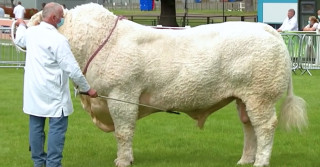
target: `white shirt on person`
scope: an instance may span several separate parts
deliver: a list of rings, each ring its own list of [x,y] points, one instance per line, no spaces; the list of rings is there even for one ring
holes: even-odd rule
[[[25,12],[26,12],[25,8],[21,5],[17,5],[14,9],[13,12],[15,16],[15,19],[19,19],[19,18],[23,19],[24,17]]]
[[[68,116],[73,112],[73,108],[69,88],[69,76],[75,84],[79,86],[80,91],[87,92],[90,88],[77,63],[71,51],[67,40],[63,35],[59,33],[55,27],[45,22],[41,22],[39,26],[33,26],[27,29],[23,26],[19,26],[17,30],[15,42],[19,46],[27,48],[25,68],[24,81],[23,106],[23,111],[27,114],[43,117],[60,117],[63,111],[64,116]]]
[[[284,21],[280,28],[278,28],[282,31],[298,31],[298,25],[297,18],[295,17],[293,17],[290,19],[287,17]]]
[[[4,9],[0,7],[0,18],[4,18],[5,13]]]
[[[310,25],[309,23],[305,28],[313,28],[316,30],[318,27],[318,23],[314,23],[312,26],[312,27]]]

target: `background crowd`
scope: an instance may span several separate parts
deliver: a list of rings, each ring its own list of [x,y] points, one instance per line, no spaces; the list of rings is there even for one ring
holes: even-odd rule
[[[279,29],[277,29],[278,32],[289,31],[298,31],[298,22],[296,17],[295,16],[295,10],[293,9],[289,9],[288,12],[287,16],[283,22],[283,23]],[[308,25],[307,25],[301,30],[306,31],[319,31],[320,27],[319,23],[318,25],[320,18],[320,10],[317,11],[317,16],[310,16],[308,20]]]

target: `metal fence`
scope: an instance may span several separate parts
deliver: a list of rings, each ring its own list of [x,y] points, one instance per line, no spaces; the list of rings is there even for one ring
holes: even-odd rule
[[[118,9],[139,10],[140,8],[141,0],[20,0],[26,8],[36,8],[41,11],[41,3],[47,3],[53,1],[61,4],[65,4],[69,10],[77,5],[79,5],[92,2],[101,4],[107,7],[107,8]],[[225,10],[245,10],[245,5],[244,0],[235,0],[232,2],[224,0],[210,0],[175,0],[176,4],[176,9],[183,10],[185,6],[186,1],[189,9],[194,10],[192,9],[199,10],[223,10],[223,2],[224,4]],[[0,0],[0,5],[10,7],[12,6],[11,1],[13,0]],[[156,0],[154,6],[155,4],[155,10],[159,10],[161,7],[161,0]],[[253,0],[252,7],[254,11],[257,11],[257,0]],[[15,0],[14,3],[15,3],[19,0]]]
[[[312,76],[310,70],[315,69],[320,69],[320,34],[316,34],[316,32],[293,32],[291,33],[282,33],[282,36],[287,46],[292,62],[292,71],[297,75],[297,71],[301,71],[301,75],[307,73]]]
[[[10,36],[11,32],[11,28],[9,27],[0,27],[0,67],[13,67],[17,68],[24,67],[25,61],[25,53],[17,49],[13,44]]]
[[[239,21],[256,22],[258,18],[254,15],[250,16],[249,15],[245,16],[222,16],[202,15],[187,15],[185,18],[185,25],[191,26],[192,27],[200,25],[207,24],[220,23],[226,21]],[[160,16],[158,15],[124,15],[126,18],[137,23],[149,26],[155,26],[159,25]],[[179,26],[183,26],[184,16],[180,14],[176,16],[176,20]]]
[[[218,1],[207,1],[200,3],[196,3],[195,0],[188,0],[187,4],[187,8],[190,10],[205,10],[222,11],[223,9],[226,11],[245,11],[245,3],[243,2],[223,2],[225,3]],[[124,0],[122,1],[105,2],[104,5],[106,8],[116,10],[140,10],[140,1],[130,1],[128,2]],[[176,9],[179,10],[184,10],[185,6],[185,1],[180,1],[176,0]],[[154,8],[154,10],[160,10],[161,8],[161,2],[159,1],[155,1]],[[256,8],[257,4],[255,2],[253,5],[253,10],[255,11],[258,9]]]

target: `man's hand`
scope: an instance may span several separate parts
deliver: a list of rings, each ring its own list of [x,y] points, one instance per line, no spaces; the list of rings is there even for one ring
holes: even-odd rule
[[[15,23],[15,26],[23,25],[26,26],[26,24],[24,20],[22,19],[17,19]]]
[[[98,95],[96,91],[97,90],[95,90],[91,88],[90,88],[88,92],[87,92],[90,97],[94,98],[98,97]]]

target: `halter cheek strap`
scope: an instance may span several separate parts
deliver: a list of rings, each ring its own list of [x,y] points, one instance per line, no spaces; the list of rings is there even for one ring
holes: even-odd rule
[[[115,29],[119,20],[121,20],[125,17],[122,16],[118,16],[116,20],[114,25],[109,34],[105,40],[103,42],[91,56],[87,62],[85,67],[83,71],[84,76],[85,75],[87,71],[88,67],[89,66],[91,62],[98,53],[108,41]]]

